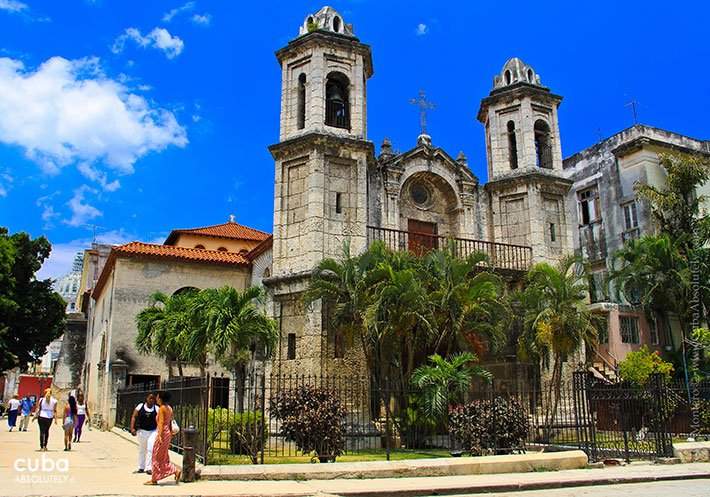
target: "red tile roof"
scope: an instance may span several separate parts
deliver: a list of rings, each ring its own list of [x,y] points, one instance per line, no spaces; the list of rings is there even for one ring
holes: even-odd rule
[[[212,237],[253,241],[261,242],[268,238],[270,234],[241,225],[235,222],[228,222],[222,224],[200,228],[188,229],[177,229],[172,231],[165,241],[165,245],[172,245],[177,239],[180,234],[188,234]]]
[[[251,261],[246,254],[241,252],[237,253],[231,252],[153,244],[138,242],[131,242],[113,248],[92,293],[94,299],[98,296],[106,282],[117,257],[140,258],[172,260],[176,260],[213,265],[240,266],[245,267],[251,266]]]

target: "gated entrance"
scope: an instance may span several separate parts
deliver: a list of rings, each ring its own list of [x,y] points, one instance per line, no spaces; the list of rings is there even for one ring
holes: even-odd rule
[[[668,385],[662,375],[653,374],[643,386],[625,382],[609,383],[595,377],[587,371],[574,373],[575,415],[577,419],[578,443],[592,461],[608,459],[624,459],[628,462],[631,458],[644,458],[671,457],[673,452],[672,437],[667,427],[681,399]]]

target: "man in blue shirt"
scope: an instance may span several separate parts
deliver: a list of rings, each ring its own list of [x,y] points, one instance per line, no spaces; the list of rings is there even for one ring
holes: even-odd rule
[[[27,431],[33,408],[35,404],[30,398],[29,393],[22,400],[20,406],[20,413],[22,417],[20,423],[19,431]]]

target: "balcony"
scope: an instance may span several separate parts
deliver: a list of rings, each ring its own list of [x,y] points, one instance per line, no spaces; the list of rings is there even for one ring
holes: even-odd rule
[[[464,258],[478,251],[485,253],[489,257],[488,264],[492,268],[519,271],[527,271],[532,263],[532,248],[527,246],[499,243],[471,239],[455,238],[457,257]],[[388,248],[398,251],[408,250],[421,255],[431,250],[443,247],[448,237],[435,234],[419,233],[369,226],[367,228],[368,246],[377,241],[382,241]]]

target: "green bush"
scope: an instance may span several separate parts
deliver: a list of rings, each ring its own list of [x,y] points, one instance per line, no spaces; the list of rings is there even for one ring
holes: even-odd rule
[[[254,464],[258,463],[258,454],[263,449],[268,437],[268,430],[266,429],[268,421],[260,411],[246,411],[243,413],[234,413],[229,423],[230,443],[230,449],[232,454],[248,455]]]
[[[270,399],[270,414],[276,419],[281,421],[280,435],[284,436],[287,441],[293,441],[301,452],[305,454],[313,452],[322,459],[333,459],[344,452],[346,440],[346,422],[347,410],[336,392],[323,388],[317,388],[310,385],[281,392]]]
[[[627,354],[625,359],[619,363],[620,375],[622,379],[637,385],[645,385],[651,375],[657,373],[670,380],[671,374],[674,368],[672,364],[662,360],[657,350],[651,353],[646,345],[643,345],[638,352],[631,352]]]
[[[485,453],[503,454],[524,449],[524,443],[529,431],[529,421],[526,411],[516,400],[497,397],[492,401],[475,401],[449,409],[449,431],[465,451],[472,455],[481,455]]]

